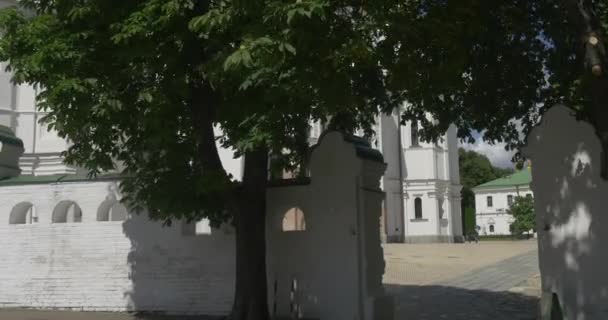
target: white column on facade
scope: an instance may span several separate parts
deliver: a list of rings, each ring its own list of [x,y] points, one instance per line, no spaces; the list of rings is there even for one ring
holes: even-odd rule
[[[403,231],[404,237],[404,239],[409,236],[410,232],[409,234],[410,219],[412,219],[412,215],[410,213],[414,212],[413,203],[410,198],[409,194],[404,190],[403,191],[403,208],[404,208],[402,216],[404,229]],[[403,188],[405,188],[404,185]]]
[[[452,229],[455,223],[454,222],[453,210],[452,203],[452,199],[450,194],[450,190],[448,189],[444,195],[444,203],[445,209],[444,216],[448,222],[448,224],[446,228],[448,238],[449,236],[450,238],[450,242],[452,242],[453,231]]]
[[[403,210],[403,170],[402,166],[403,158],[403,152],[401,140],[399,114],[396,110],[392,115],[380,115],[380,136],[381,140],[380,145],[387,167],[383,180],[383,187],[386,194],[385,206],[387,217],[387,234],[391,241],[402,241],[404,234],[404,223],[405,225]]]

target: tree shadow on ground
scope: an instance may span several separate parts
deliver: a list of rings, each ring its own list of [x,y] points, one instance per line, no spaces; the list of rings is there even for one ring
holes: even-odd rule
[[[170,315],[150,313],[146,313],[142,312],[142,313],[133,313],[133,319],[142,320],[220,320],[226,317],[210,316],[194,316],[174,315]]]
[[[497,292],[481,290],[470,290],[461,288],[431,285],[427,286],[401,285],[385,285],[387,292],[395,297],[395,305],[394,320],[439,320],[443,319],[456,320],[534,320],[538,318],[539,298],[518,293],[508,292]]]

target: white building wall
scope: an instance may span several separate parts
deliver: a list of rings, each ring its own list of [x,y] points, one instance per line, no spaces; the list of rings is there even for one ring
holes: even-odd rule
[[[49,131],[46,124],[39,123],[46,113],[37,110],[35,101],[37,93],[35,88],[30,85],[13,85],[11,81],[11,73],[6,71],[6,63],[0,63],[0,125],[4,125],[12,129],[23,142],[25,151],[20,163],[22,174],[31,175],[74,173],[74,169],[64,164],[60,153],[68,148],[68,142],[60,137],[53,131]]]
[[[65,308],[69,309],[123,311],[130,310],[165,311],[176,313],[187,313],[224,314],[231,308],[234,284],[234,241],[232,235],[220,232],[202,236],[189,236],[182,234],[182,227],[179,222],[168,228],[162,228],[161,224],[151,222],[143,216],[135,216],[125,222],[96,222],[97,211],[106,198],[114,193],[116,182],[88,182],[4,187],[0,188],[0,251],[3,257],[0,261],[0,307]],[[51,223],[52,210],[61,200],[75,200],[83,212],[82,223]],[[32,202],[39,218],[39,223],[19,225],[8,225],[11,208],[23,201]]]
[[[459,157],[458,147],[457,128],[455,125],[451,125],[449,128],[444,141],[444,147],[448,152],[446,169],[448,167],[449,179],[454,185],[460,185]],[[458,190],[457,194],[460,198],[460,190]],[[460,206],[460,203],[457,204]],[[457,200],[460,201],[460,199]]]
[[[343,320],[362,319],[389,320],[393,318],[388,315],[380,316],[382,312],[392,313],[392,306],[382,306],[378,303],[383,293],[381,281],[385,269],[379,233],[381,203],[384,197],[379,185],[385,166],[381,163],[357,158],[351,145],[344,144],[342,134],[332,133],[324,137],[323,144],[315,149],[311,163],[311,184],[277,188],[269,188],[268,193],[268,204],[272,203],[267,216],[268,278],[272,288],[276,280],[278,291],[278,314],[290,314],[290,291],[292,281],[297,281],[298,291],[295,296],[296,302],[302,307],[304,319],[330,319]],[[282,224],[286,212],[295,207],[301,210],[305,218],[306,231],[282,232]],[[269,296],[272,306],[275,295],[270,291]],[[325,156],[315,157],[319,152]]]
[[[403,187],[403,177],[406,167],[404,161],[405,157],[404,150],[401,146],[403,143],[402,138],[399,134],[401,126],[399,116],[397,112],[390,115],[382,115],[380,120],[381,124],[380,138],[384,160],[387,164],[387,168],[382,183],[382,187],[386,194],[384,206],[386,213],[386,226],[387,240],[390,242],[399,242],[403,241],[405,230],[404,216],[402,213],[404,210],[403,198],[404,194]]]
[[[460,205],[460,192],[461,188],[459,176],[456,129],[452,125],[444,137],[435,143],[418,141],[418,144],[413,143],[411,123],[407,123],[402,130],[405,172],[404,179],[404,189],[408,196],[404,200],[406,204],[405,220],[406,224],[405,231],[406,242],[443,242],[460,241],[462,234],[462,221]],[[423,219],[415,219],[415,200],[418,196],[422,201]]]
[[[450,126],[445,136],[436,143],[419,141],[418,145],[413,145],[411,132],[412,128],[411,122],[401,126],[400,114],[397,110],[389,115],[383,114],[378,117],[374,147],[380,148],[388,168],[382,180],[382,187],[386,195],[384,202],[386,236],[389,242],[424,242],[453,241],[462,236],[462,218],[460,204],[460,182],[458,162],[458,144],[455,125]],[[413,193],[423,200],[424,219],[415,219]],[[315,142],[322,130],[318,123],[313,123],[311,130],[311,141]]]
[[[514,221],[513,216],[508,213],[509,208],[508,197],[512,196],[514,201],[517,196],[533,196],[533,193],[528,186],[522,186],[518,188],[502,188],[482,190],[475,191],[476,224],[480,227],[479,235],[511,235],[510,226]],[[488,206],[488,197],[492,197],[492,206]],[[494,231],[491,230],[491,226],[494,226]]]
[[[531,158],[533,165],[532,174],[533,178],[532,187],[535,196],[536,224],[538,235],[539,257],[542,287],[541,312],[541,319],[552,319],[551,314],[553,304],[559,305],[565,319],[603,320],[608,318],[608,274],[608,252],[605,247],[608,242],[608,233],[605,229],[608,225],[608,182],[600,176],[602,164],[601,158],[603,150],[594,128],[589,124],[576,118],[571,110],[563,106],[554,106],[544,115],[541,124],[529,134],[524,154]]]
[[[439,235],[439,227],[438,204],[437,198],[433,195],[425,191],[410,191],[406,199],[406,207],[407,209],[405,214],[407,223],[407,237],[428,236],[435,236]],[[415,199],[419,197],[422,201],[422,219],[416,219],[415,214]]]
[[[124,221],[97,221],[107,204],[120,199],[116,180],[0,187],[0,307],[54,308],[93,311],[157,311],[184,314],[226,315],[231,310],[235,284],[235,243],[231,228],[213,229],[210,234],[194,235],[192,226],[176,221],[170,228],[149,220],[146,215],[132,215]],[[379,229],[383,194],[379,187],[385,165],[381,162],[359,158],[353,145],[346,142],[341,134],[333,133],[325,137],[327,144],[315,149],[311,163],[311,184],[270,188],[268,192],[267,251],[269,288],[273,288],[276,280],[279,296],[275,297],[270,289],[270,308],[277,300],[279,316],[289,313],[291,280],[298,280],[296,299],[306,317],[341,320],[392,320],[393,305],[381,285],[384,264]],[[82,223],[53,223],[53,210],[65,200],[74,200],[82,210]],[[294,207],[302,208],[307,228],[298,232],[286,232],[281,228],[287,211]],[[39,221],[27,220],[27,224],[9,224],[11,211],[22,202],[30,202]]]

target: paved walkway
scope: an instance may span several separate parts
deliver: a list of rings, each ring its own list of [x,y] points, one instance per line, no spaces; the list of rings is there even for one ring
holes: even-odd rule
[[[446,280],[459,278],[476,270],[510,258],[537,250],[537,241],[493,241],[468,244],[417,244],[413,245],[395,244],[389,244],[384,246],[386,265],[384,280],[385,284],[414,285],[435,284]]]
[[[515,256],[471,272],[464,275],[444,281],[440,281],[434,284],[450,287],[455,287],[470,290],[485,290],[495,292],[507,291],[521,284],[521,283],[534,276],[539,273],[538,258],[538,252],[534,249],[533,251]]]
[[[9,309],[2,309],[0,312],[0,320],[217,320],[222,319],[217,317],[167,316],[163,315],[143,314],[115,313],[105,312],[80,312],[58,311],[39,311],[31,310]]]
[[[485,264],[496,259],[483,259],[483,261],[470,261],[467,266],[444,264],[440,266],[449,270],[453,265],[457,273],[454,277],[445,277],[431,283],[424,283],[429,276],[411,274],[407,281],[412,282],[418,280],[420,284],[409,284],[385,283],[387,290],[395,296],[395,320],[439,320],[443,319],[456,320],[535,320],[538,312],[538,296],[540,292],[540,284],[538,280],[538,261],[537,250],[532,246],[527,249],[525,245],[517,248],[520,244],[514,243],[512,249],[508,250],[505,259]],[[500,248],[505,244],[486,244],[484,248],[476,248],[482,251]],[[463,270],[471,269],[471,265],[476,267],[463,274],[457,274]],[[451,257],[458,257],[457,253],[452,250]],[[431,268],[430,272],[435,271]]]

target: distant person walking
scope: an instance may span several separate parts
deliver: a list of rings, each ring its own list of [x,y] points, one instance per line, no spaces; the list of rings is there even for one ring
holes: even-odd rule
[[[479,241],[479,233],[480,227],[478,226],[476,226],[475,230],[472,231],[467,234],[467,239],[469,243],[475,241],[475,243],[478,243]]]

